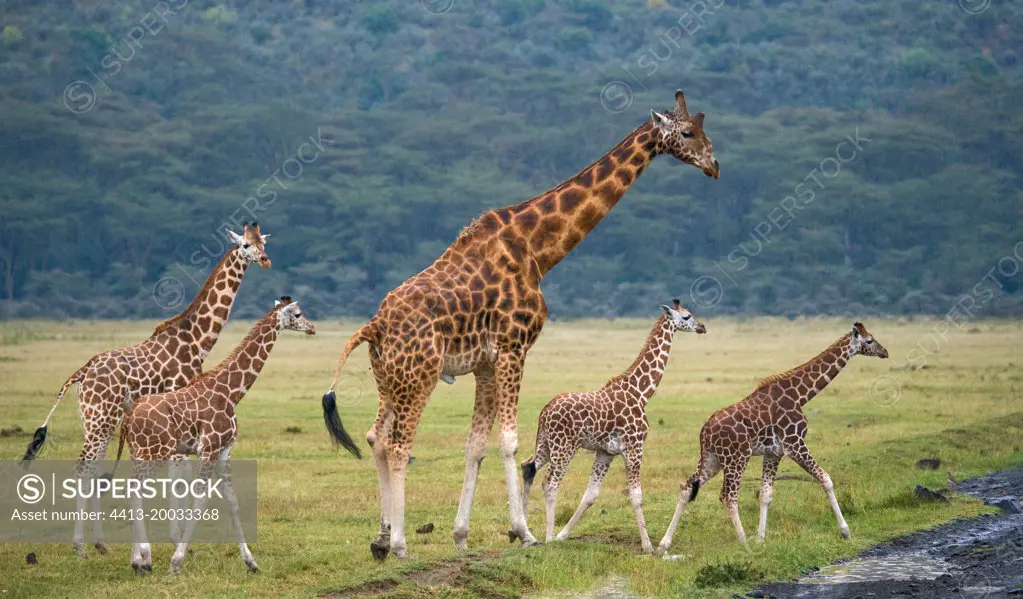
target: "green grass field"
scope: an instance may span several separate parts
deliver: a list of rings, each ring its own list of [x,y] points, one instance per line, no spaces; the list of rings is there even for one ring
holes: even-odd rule
[[[359,461],[332,448],[322,424],[320,402],[341,347],[360,322],[318,322],[317,336],[283,335],[257,384],[239,407],[240,434],[232,458],[259,460],[259,532],[252,549],[263,573],[248,576],[233,544],[197,546],[180,575],[167,574],[171,546],[154,545],[154,575],[136,580],[129,564],[129,545],[112,544],[110,554],[79,561],[68,544],[0,545],[0,588],[5,596],[229,596],[234,597],[384,594],[395,597],[572,596],[613,585],[639,596],[726,597],[766,580],[786,579],[894,536],[988,509],[962,496],[949,504],[918,504],[911,493],[916,484],[944,487],[947,468],[960,478],[1023,464],[1023,354],[1020,322],[984,321],[950,332],[925,369],[899,370],[913,347],[935,348],[931,322],[866,321],[867,328],[891,351],[891,360],[856,357],[834,383],[807,406],[809,447],[833,479],[853,536],[842,541],[822,489],[790,461],[782,461],[765,545],[741,546],[717,498],[722,478],[712,480],[686,512],[670,553],[683,556],[671,562],[642,555],[620,461],[614,463],[600,498],[574,532],[574,540],[525,550],[508,545],[505,487],[496,445],[482,465],[470,532],[470,555],[456,553],[450,536],[464,469],[464,448],[472,407],[472,377],[438,387],[425,413],[415,445],[407,485],[407,526],[413,562],[374,562],[367,547],[378,529],[377,477],[371,459]],[[655,545],[671,519],[679,484],[696,466],[699,429],[712,411],[743,398],[760,378],[810,359],[852,325],[836,319],[706,320],[708,335],[683,334],[676,342],[665,379],[647,411],[651,425],[643,476],[646,519]],[[0,429],[19,426],[29,434],[41,423],[64,379],[94,354],[146,338],[153,322],[15,322],[0,324]],[[653,321],[550,323],[530,354],[520,401],[520,460],[531,454],[539,410],[556,392],[593,390],[631,363]],[[356,404],[342,409],[344,422],[362,446],[377,405],[364,347],[349,361],[339,400]],[[74,459],[80,450],[82,432],[73,395],[68,394],[56,414],[44,459]],[[588,477],[592,455],[580,452],[559,496],[559,526],[577,506]],[[740,506],[747,534],[756,535],[760,458],[754,458],[746,475]],[[246,332],[250,322],[232,322],[206,365],[215,365]],[[21,456],[29,436],[0,436],[0,452],[10,460]],[[543,493],[534,487],[529,519],[534,535],[543,533]],[[939,471],[920,471],[913,464],[922,457],[939,457],[944,464]],[[437,526],[431,535],[418,535],[411,531],[429,521]],[[25,565],[28,551],[37,552],[39,565]]]

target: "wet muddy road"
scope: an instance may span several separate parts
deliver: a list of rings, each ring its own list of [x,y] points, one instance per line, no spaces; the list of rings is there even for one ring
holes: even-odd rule
[[[931,530],[912,534],[866,550],[858,558],[826,568],[796,583],[769,584],[751,593],[749,597],[772,597],[780,599],[878,599],[899,598],[970,599],[1016,597],[1023,599],[1023,514],[1003,513],[956,521]],[[990,502],[1006,498],[1019,499],[1023,494],[1023,468],[991,474],[959,483],[957,491]]]

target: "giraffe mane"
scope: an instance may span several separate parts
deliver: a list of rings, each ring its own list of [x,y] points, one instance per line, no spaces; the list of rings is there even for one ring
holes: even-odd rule
[[[655,125],[648,120],[632,131],[610,150],[579,171],[570,178],[539,194],[523,202],[487,211],[482,214],[461,230],[457,239],[472,237],[479,229],[483,219],[488,215],[492,214],[496,217],[499,212],[526,207],[575,184],[583,174],[594,169],[609,156],[614,154],[621,149],[632,146],[638,135],[645,131],[658,131]],[[588,188],[593,188],[593,184],[582,186]]]
[[[287,304],[282,304],[273,308],[269,312],[259,319],[243,340],[236,345],[227,356],[220,361],[214,368],[194,375],[188,382],[188,386],[206,379],[211,378],[223,371],[226,366],[234,361],[238,356],[255,338],[263,333],[264,326],[269,323],[270,317],[277,312]]]
[[[467,225],[462,228],[458,236],[460,238],[471,237],[478,229],[480,225],[483,214],[481,216],[474,219]]]
[[[178,314],[164,321],[156,326],[151,337],[154,337],[171,328],[180,324],[183,319],[194,312],[202,302],[207,293],[215,285],[213,274],[223,266],[234,251],[235,247],[227,251],[210,273],[202,287],[185,310]]]
[[[648,348],[654,339],[659,334],[662,324],[666,317],[662,315],[655,323],[645,340],[641,350],[631,365],[621,373],[612,377],[605,383],[604,388],[616,383],[625,379],[641,364],[645,357],[646,353],[646,348]]]
[[[754,391],[759,391],[767,388],[774,383],[795,375],[805,367],[815,362],[841,344],[850,336],[847,333],[810,360],[787,371],[770,375],[761,380]]]

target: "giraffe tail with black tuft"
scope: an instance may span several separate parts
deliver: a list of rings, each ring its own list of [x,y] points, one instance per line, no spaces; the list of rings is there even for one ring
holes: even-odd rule
[[[349,339],[342,353],[331,385],[327,393],[323,394],[322,401],[324,420],[327,429],[334,443],[344,448],[357,458],[361,460],[361,453],[357,445],[344,428],[337,407],[336,395],[334,390],[341,376],[342,370],[351,353],[363,342],[374,342],[377,337],[374,320],[371,320]]]
[[[91,360],[68,378],[60,389],[53,407],[41,426],[35,430],[32,441],[30,442],[22,459],[23,466],[27,467],[28,463],[37,457],[43,446],[48,436],[48,425],[56,410],[62,398],[69,387],[83,380],[88,369],[92,362]]]

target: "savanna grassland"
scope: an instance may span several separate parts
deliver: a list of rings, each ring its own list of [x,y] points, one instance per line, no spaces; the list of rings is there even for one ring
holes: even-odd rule
[[[456,554],[450,535],[464,468],[464,447],[472,406],[473,385],[469,376],[439,387],[426,411],[414,448],[407,489],[407,523],[412,563],[374,562],[367,547],[378,526],[377,476],[370,460],[359,461],[332,448],[321,423],[320,400],[344,341],[359,323],[318,322],[318,336],[283,335],[254,389],[239,407],[240,434],[232,458],[259,460],[258,541],[250,545],[263,572],[248,576],[233,544],[197,546],[178,576],[167,575],[171,546],[154,546],[154,575],[139,580],[132,575],[127,544],[112,545],[110,554],[79,562],[69,545],[0,545],[0,585],[6,596],[226,596],[237,597],[387,594],[398,597],[490,597],[577,594],[613,584],[639,596],[726,597],[766,580],[785,579],[899,534],[987,510],[978,502],[959,496],[950,504],[918,504],[911,493],[916,484],[944,487],[947,468],[959,478],[1023,464],[1023,355],[1019,322],[981,321],[933,338],[933,321],[866,321],[865,325],[890,351],[892,360],[856,357],[834,383],[807,406],[809,447],[833,478],[853,539],[841,540],[822,489],[790,461],[783,461],[769,520],[767,545],[740,546],[718,500],[721,477],[709,482],[686,514],[670,553],[682,556],[670,562],[642,555],[620,461],[615,462],[597,502],[568,541],[526,550],[509,545],[503,473],[494,446],[482,466],[470,533],[471,555]],[[642,478],[646,517],[655,544],[669,522],[679,482],[696,467],[699,428],[714,410],[744,397],[760,378],[807,360],[846,331],[852,322],[834,319],[706,320],[708,335],[683,334],[676,343],[665,379],[647,411],[651,426]],[[144,339],[153,323],[16,321],[0,324],[0,428],[20,427],[29,434],[45,416],[62,381],[93,354]],[[520,403],[520,459],[531,454],[539,410],[556,392],[594,389],[632,362],[651,324],[650,319],[550,323],[529,358]],[[345,369],[342,418],[361,444],[377,407],[363,347]],[[80,449],[81,436],[74,396],[67,396],[56,414],[45,459],[73,459]],[[591,456],[580,453],[560,493],[559,526],[577,505],[588,478]],[[748,535],[756,529],[760,458],[752,460],[739,503]],[[206,364],[215,365],[247,331],[248,322],[233,322]],[[16,433],[0,437],[2,456],[19,457],[30,437]],[[926,358],[926,368],[900,369],[916,345],[940,351]],[[536,488],[528,517],[534,534],[543,530],[543,503]],[[914,463],[925,456],[943,461],[939,471],[918,471]],[[427,521],[437,526],[431,535],[410,532]],[[37,553],[39,565],[25,565],[28,551]]]

